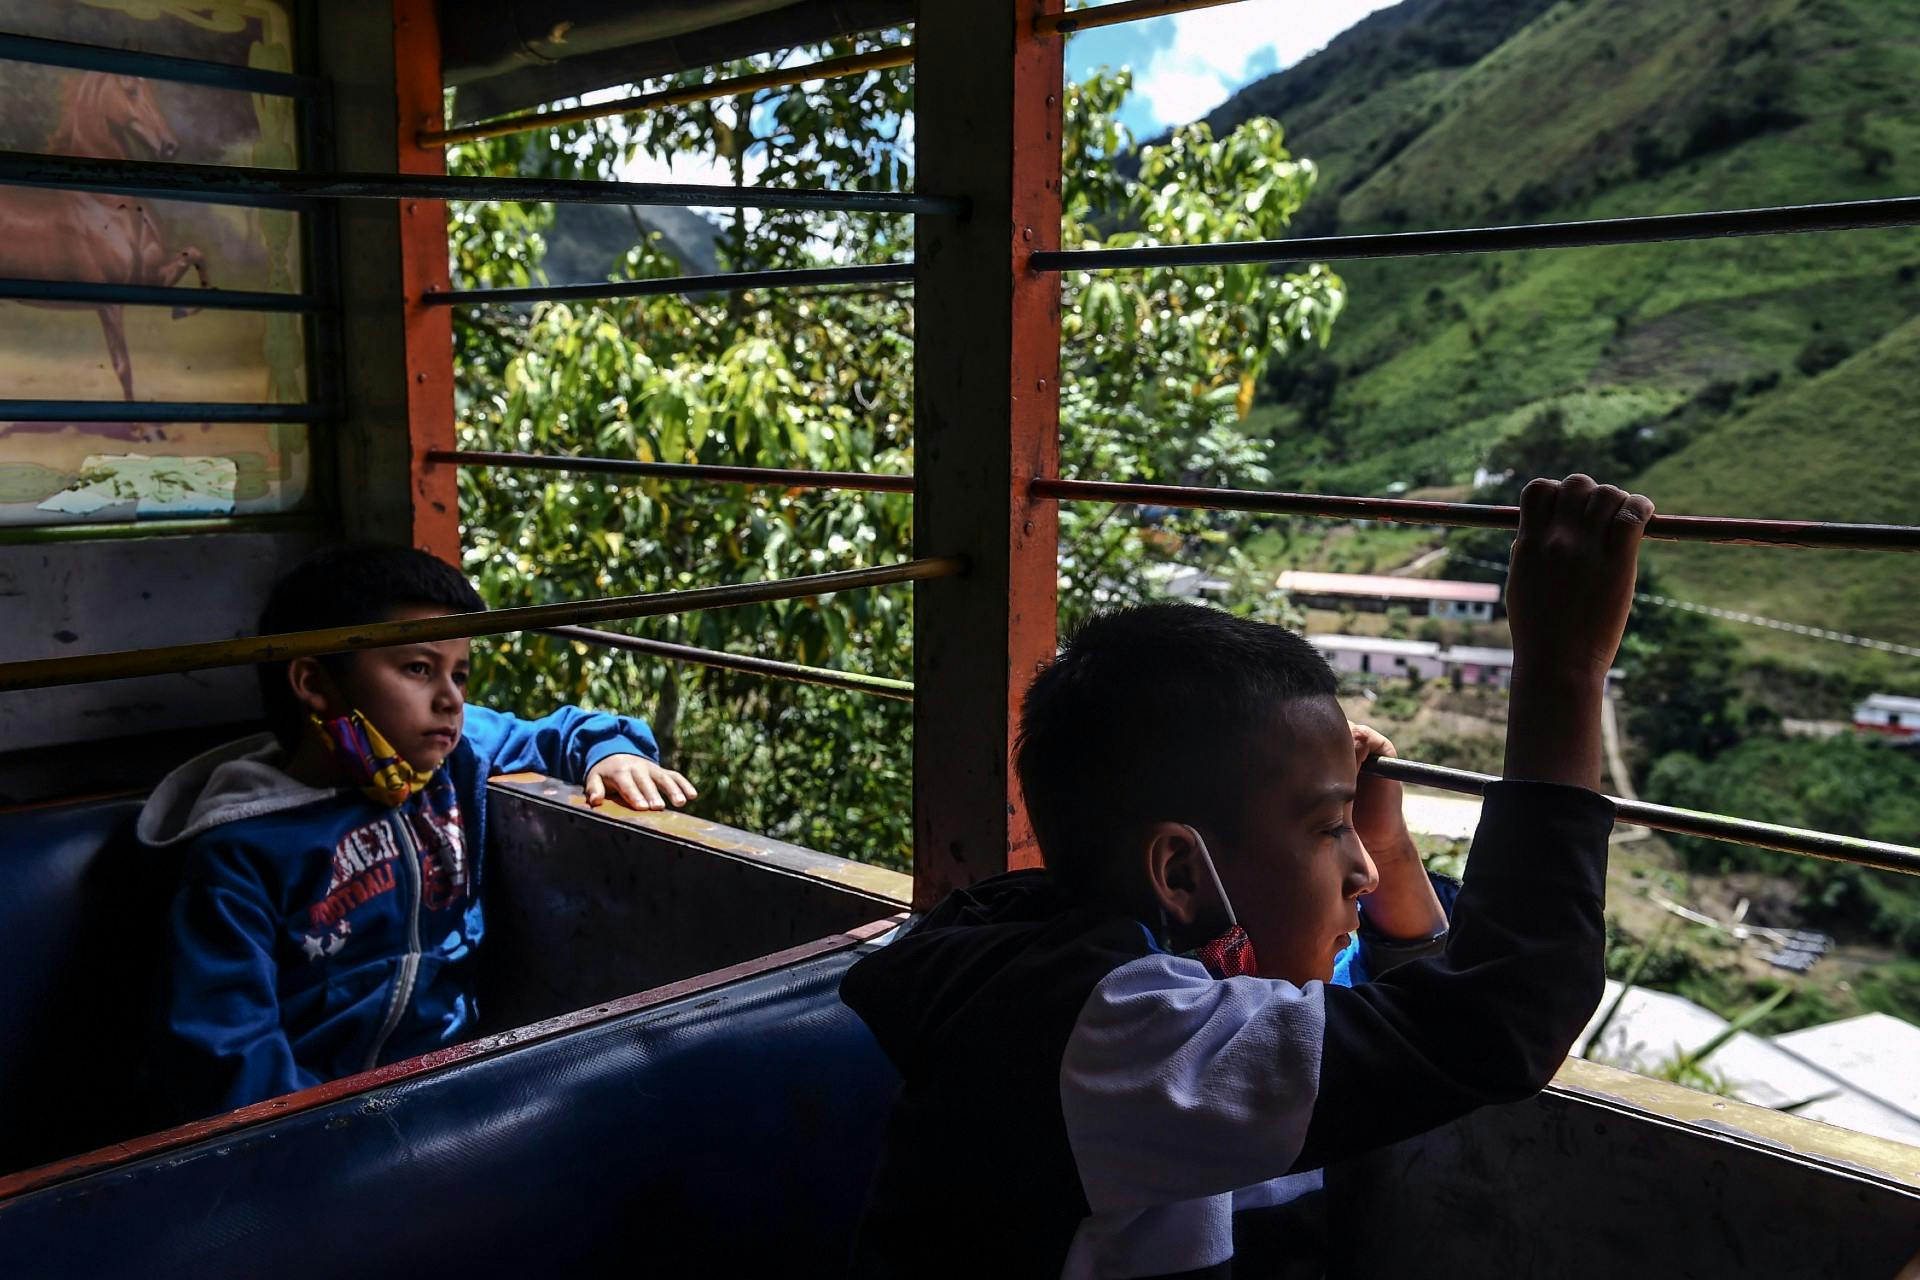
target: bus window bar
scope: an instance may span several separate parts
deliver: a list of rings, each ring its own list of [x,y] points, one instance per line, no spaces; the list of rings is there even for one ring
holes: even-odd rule
[[[1034,496],[1069,501],[1120,503],[1188,509],[1224,510],[1394,522],[1453,527],[1516,530],[1519,522],[1518,507],[1464,503],[1043,478],[1034,479],[1030,491]],[[1920,526],[1655,514],[1645,534],[1654,540],[1767,546],[1896,551],[1920,551]]]
[[[796,66],[773,68],[762,72],[635,95],[618,100],[532,114],[508,116],[451,129],[419,132],[416,139],[420,147],[446,146],[636,113],[663,107],[694,104],[766,89],[911,65],[915,58],[912,44],[884,48]]]
[[[458,200],[507,203],[577,203],[689,207],[718,207],[913,214],[964,214],[969,204],[964,199],[910,193],[646,183],[517,177],[464,178],[430,174],[325,174],[245,167],[55,156],[0,150],[0,184],[226,204],[280,207],[343,199],[402,200]]]
[[[0,59],[211,87],[218,89],[297,98],[319,97],[323,90],[322,82],[311,77],[235,64],[157,54],[13,34],[0,34]]]
[[[556,456],[494,451],[432,450],[425,455],[431,462],[470,466],[661,478],[675,480],[727,483],[758,487],[912,493],[914,484],[913,476],[740,466],[651,462],[613,458]]]
[[[1123,0],[1117,3],[1039,16],[1033,20],[1034,35],[1042,38],[1189,12],[1239,2],[1239,0]]]
[[[1707,838],[1920,876],[1920,848],[1779,825],[1613,797],[1608,797],[1618,820],[1669,833]],[[1365,762],[1364,771],[1407,784],[1421,785],[1478,796],[1483,794],[1487,785],[1502,780],[1495,776],[1395,758],[1374,757]]]
[[[423,306],[505,304],[703,294],[824,285],[839,287],[879,286],[911,283],[915,275],[912,262],[813,268],[783,269],[585,283],[429,293],[420,299]]]
[[[0,400],[0,422],[169,423],[309,423],[323,421],[334,415],[326,406],[314,404],[73,400]]]
[[[676,614],[818,596],[843,591],[934,579],[964,573],[967,564],[962,557],[931,557],[882,566],[784,579],[512,608],[482,612],[132,650],[0,663],[0,692],[13,691],[289,660],[297,657],[510,633],[583,623]]]
[[[902,701],[913,701],[912,682],[816,667],[751,656],[734,654],[585,627],[569,626],[546,629],[545,633],[590,644],[718,669],[828,687]]]
[[[1920,196],[1542,224],[1240,242],[1035,252],[1028,260],[1035,271],[1106,270],[1389,258],[1640,244],[1747,236],[1901,227],[1920,223]]]
[[[323,534],[335,531],[330,523],[309,512],[296,511],[213,517],[180,517],[156,516],[128,521],[46,525],[0,525],[0,546],[61,544],[134,538],[143,539],[237,533]]]
[[[313,294],[173,286],[152,286],[0,277],[0,299],[45,302],[70,302],[100,305],[165,306],[185,309],[240,310],[264,312],[310,312],[322,309],[319,301]]]

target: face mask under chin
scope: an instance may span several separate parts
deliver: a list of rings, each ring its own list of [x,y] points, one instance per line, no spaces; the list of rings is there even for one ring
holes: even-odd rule
[[[1194,842],[1207,878],[1226,917],[1226,928],[1190,952],[1218,979],[1242,976],[1260,977],[1255,949],[1247,932],[1238,922],[1230,900],[1218,875],[1206,843],[1197,831],[1189,826],[1184,828]]]
[[[437,770],[420,770],[405,759],[364,715],[356,710],[344,716],[324,720],[316,715],[310,717],[312,725],[345,775],[350,784],[376,803],[397,807],[429,782]]]

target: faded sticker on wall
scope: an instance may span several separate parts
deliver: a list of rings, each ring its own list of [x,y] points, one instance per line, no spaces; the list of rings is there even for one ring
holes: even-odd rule
[[[172,307],[0,302],[0,399],[295,403],[307,399],[306,341],[299,316]],[[179,288],[302,289],[300,216],[291,212],[0,186],[0,276]],[[0,97],[0,148],[81,156],[288,168],[299,164],[297,105],[289,99],[118,75],[0,61],[8,92]],[[237,475],[235,510],[285,510],[306,491],[306,432],[261,425],[96,424],[77,409],[68,422],[25,424],[0,420],[0,525],[128,518],[126,502],[106,503],[94,512],[45,504],[56,493],[81,492],[81,469],[97,456],[211,456],[228,448]],[[292,69],[292,5],[281,0],[0,0],[0,31],[280,70]],[[135,502],[141,516],[182,514],[171,502]],[[113,444],[165,447],[116,452]],[[248,500],[249,477],[266,488]]]
[[[238,468],[233,458],[197,456],[154,456],[126,454],[89,456],[85,461],[74,484],[37,505],[39,510],[86,517],[116,504],[135,503],[134,516],[208,516],[232,513]]]
[[[234,514],[245,515],[287,511],[299,507],[310,490],[310,472],[307,427],[297,424],[174,424],[139,427],[111,424],[0,423],[0,527]],[[137,464],[116,481],[118,496],[103,502],[108,490],[95,488],[101,462],[130,458]],[[182,486],[175,502],[160,497],[175,484]],[[222,463],[225,487],[207,468]],[[147,484],[149,489],[129,495],[128,484]]]

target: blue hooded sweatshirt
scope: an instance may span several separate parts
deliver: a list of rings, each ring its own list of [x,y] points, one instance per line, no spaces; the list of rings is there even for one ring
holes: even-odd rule
[[[396,808],[379,805],[352,788],[311,788],[281,770],[286,755],[269,733],[215,748],[174,771],[156,790],[139,816],[138,835],[148,846],[186,846],[182,882],[173,904],[167,1021],[173,1055],[173,1094],[186,1117],[228,1110],[447,1046],[474,1034],[474,955],[484,936],[482,881],[487,777],[530,769],[578,783],[599,760],[622,753],[658,759],[656,742],[644,721],[566,707],[534,722],[468,705],[461,740],[427,786]]]

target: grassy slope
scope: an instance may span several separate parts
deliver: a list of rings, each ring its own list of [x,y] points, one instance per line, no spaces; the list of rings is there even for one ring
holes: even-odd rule
[[[1728,513],[1905,522],[1915,518],[1915,446],[1920,443],[1920,419],[1911,396],[1920,382],[1920,320],[1910,321],[1841,365],[1787,393],[1768,397],[1754,409],[1649,469],[1643,484],[1673,509],[1706,514]],[[1841,551],[1759,552],[1742,548],[1659,545],[1648,555],[1674,593],[1727,608],[1752,609],[1750,601],[1764,600],[1774,616],[1907,644],[1920,644],[1920,564],[1914,556]],[[1771,632],[1773,650],[1822,666],[1875,664],[1910,673],[1914,662]]]
[[[1646,488],[1669,509],[1909,520],[1897,504],[1916,478],[1902,395],[1920,295],[1909,264],[1920,264],[1920,238],[1907,231],[1872,231],[1533,254],[1342,264],[1353,298],[1330,355],[1341,371],[1326,430],[1305,430],[1287,405],[1262,405],[1253,422],[1276,438],[1280,482],[1374,492],[1395,481],[1444,485],[1468,478],[1490,445],[1551,403],[1565,408],[1574,434],[1599,435],[1634,420],[1652,421],[1712,383],[1771,378],[1705,422],[1705,436],[1643,477]],[[1293,106],[1292,146],[1323,164],[1323,198],[1337,197],[1341,231],[1626,215],[1920,192],[1920,119],[1908,107],[1908,86],[1920,82],[1920,0],[1755,0],[1743,5],[1676,6],[1660,0],[1587,0],[1553,6],[1471,67],[1415,69],[1388,83],[1327,80],[1323,93]],[[1767,615],[1912,640],[1915,572],[1898,557],[1700,550],[1660,557],[1688,592]],[[1782,116],[1753,137],[1637,171],[1635,145],[1679,155],[1715,103],[1739,110],[1770,84]],[[1872,655],[1771,632],[1741,629],[1753,650],[1823,665],[1873,663]],[[1862,354],[1810,380],[1794,364],[1814,340],[1837,341]],[[1843,138],[1864,132],[1894,154],[1883,172],[1870,176]]]

